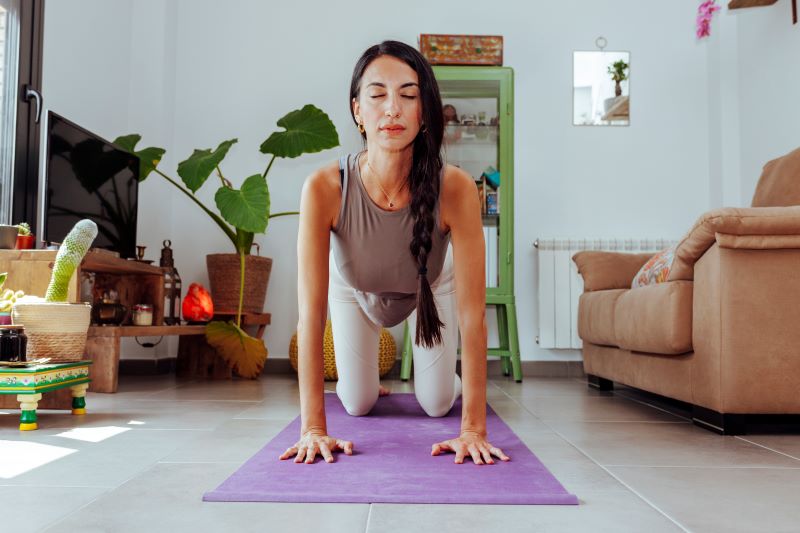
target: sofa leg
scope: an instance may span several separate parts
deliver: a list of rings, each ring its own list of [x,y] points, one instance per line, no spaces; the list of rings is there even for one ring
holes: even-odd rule
[[[588,383],[589,387],[594,388],[601,391],[613,391],[613,381],[591,374],[587,374]]]
[[[729,414],[724,414],[699,406],[692,406],[692,420],[694,424],[698,426],[721,435],[740,435],[746,433],[746,422],[745,415]]]

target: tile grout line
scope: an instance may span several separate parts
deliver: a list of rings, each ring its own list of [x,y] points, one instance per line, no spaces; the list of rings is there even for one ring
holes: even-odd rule
[[[757,470],[800,470],[800,466],[796,467],[764,466],[714,466],[692,465],[653,465],[631,464],[607,464],[606,467],[633,468],[672,468],[695,469],[703,469],[722,470],[729,469],[740,470],[744,469]]]
[[[661,509],[642,494],[621,479],[597,461],[589,454],[567,438],[545,421],[540,419],[542,423],[557,435],[599,467],[625,487],[632,493],[656,511],[687,533],[692,532],[677,520]],[[519,404],[521,408],[533,416],[537,417],[523,405]]]
[[[374,504],[370,502],[368,509],[368,513],[366,522],[365,527],[365,533],[368,533],[369,531],[370,522],[371,518],[371,514]]]
[[[739,436],[733,436],[736,438],[749,443],[779,454],[790,458],[796,460],[800,461],[800,458],[791,455],[774,449],[767,446],[750,440]]]

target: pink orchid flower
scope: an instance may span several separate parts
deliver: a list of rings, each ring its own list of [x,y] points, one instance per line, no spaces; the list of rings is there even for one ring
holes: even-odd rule
[[[716,5],[715,0],[706,0],[699,5],[698,10],[696,34],[698,39],[710,36],[710,26],[712,17],[715,12],[721,10],[720,6]]]

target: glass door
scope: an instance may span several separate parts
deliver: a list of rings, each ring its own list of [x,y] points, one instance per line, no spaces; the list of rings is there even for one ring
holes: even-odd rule
[[[486,252],[486,287],[491,288],[499,285],[499,200],[501,189],[499,185],[499,155],[500,83],[496,80],[477,81],[473,80],[442,80],[439,82],[445,120],[444,153],[446,162],[464,170],[472,176],[480,199]]]

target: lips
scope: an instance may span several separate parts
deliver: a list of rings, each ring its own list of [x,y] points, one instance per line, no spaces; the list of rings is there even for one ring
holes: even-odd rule
[[[405,129],[403,126],[397,125],[388,125],[390,126],[385,126],[381,128],[382,130],[389,131],[401,131]]]

